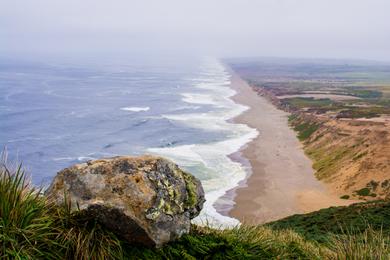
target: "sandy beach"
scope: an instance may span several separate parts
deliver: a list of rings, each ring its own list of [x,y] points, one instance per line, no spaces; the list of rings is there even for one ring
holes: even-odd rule
[[[259,136],[240,150],[239,156],[231,156],[238,161],[241,155],[245,161],[249,161],[248,178],[238,187],[232,191],[228,192],[226,196],[234,197],[235,205],[227,214],[238,219],[242,222],[253,224],[262,223],[281,218],[294,214],[308,212],[332,206],[349,204],[352,202],[339,199],[335,194],[331,194],[323,183],[315,178],[311,160],[305,155],[301,144],[296,137],[295,133],[288,125],[287,119],[288,113],[279,110],[264,98],[257,95],[245,81],[233,73],[232,86],[238,93],[232,98],[235,102],[251,107],[233,121],[233,122],[246,124],[259,131]]]

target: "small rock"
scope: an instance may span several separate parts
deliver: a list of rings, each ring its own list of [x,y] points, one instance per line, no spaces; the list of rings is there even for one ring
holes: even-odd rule
[[[58,204],[64,203],[64,193],[72,203],[73,210],[79,209],[88,216],[95,218],[114,233],[131,243],[140,243],[145,245],[158,247],[189,232],[190,228],[190,220],[199,214],[205,201],[203,188],[199,180],[193,176],[183,171],[175,164],[161,157],[147,156],[139,157],[118,157],[96,160],[74,165],[59,172],[46,192],[47,196]]]

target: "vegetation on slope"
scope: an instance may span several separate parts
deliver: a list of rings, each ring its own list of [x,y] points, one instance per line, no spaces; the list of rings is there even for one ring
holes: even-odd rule
[[[312,241],[323,242],[329,241],[333,235],[344,235],[351,231],[355,234],[360,234],[365,232],[368,226],[374,231],[381,232],[386,235],[390,235],[390,201],[372,201],[361,203],[353,204],[349,206],[333,207],[306,214],[298,214],[273,222],[266,225],[276,230],[292,230],[303,236],[304,238]]]
[[[232,229],[220,230],[209,228],[204,228],[193,226],[191,234],[185,235],[177,241],[171,243],[160,249],[153,249],[141,247],[125,247],[126,256],[143,259],[241,259],[319,259],[323,257],[329,257],[333,254],[330,250],[317,244],[306,241],[300,236],[294,232],[288,231],[272,231],[271,229],[260,226],[247,226],[237,227]]]
[[[299,139],[304,142],[304,150],[313,162],[313,167],[316,171],[315,175],[319,179],[333,184],[342,199],[354,198],[368,200],[388,198],[390,193],[390,180],[388,174],[388,160],[389,156],[388,149],[388,131],[382,123],[349,121],[325,120],[312,115],[300,113],[293,113],[289,118],[289,123],[296,132]]]
[[[296,123],[297,117],[296,115],[290,115],[288,121],[289,119],[289,123],[292,125],[294,129],[298,134],[297,136],[300,141],[304,141],[310,137],[319,127],[320,126],[319,124],[315,122],[311,122],[307,121]]]
[[[336,102],[333,101],[328,98],[316,99],[312,97],[295,97],[291,98],[286,98],[282,100],[282,103],[288,105],[293,108],[297,109],[308,108],[306,107],[315,108],[320,108],[324,109],[325,108],[329,110],[333,107],[334,109],[336,106]]]
[[[85,219],[78,214],[70,212],[70,205],[65,205],[61,208],[49,203],[42,195],[40,191],[30,186],[21,167],[11,170],[3,163],[0,167],[0,258],[11,259],[101,259],[121,258],[122,254],[119,240],[112,234],[104,229],[97,223],[93,220]]]
[[[390,225],[386,219],[388,208],[382,204],[376,204],[383,206],[372,207],[368,219],[373,225],[367,231],[354,235],[336,235],[323,243],[321,239],[314,239],[310,236],[318,236],[318,230],[324,229],[326,219],[334,213],[335,209],[321,211],[308,216],[312,225],[322,227],[311,232],[310,227],[304,227],[303,222],[309,221],[303,217],[294,216],[291,220],[283,220],[270,226],[242,226],[231,229],[222,230],[203,227],[193,226],[191,233],[159,249],[148,248],[140,246],[129,245],[108,231],[93,219],[88,219],[77,212],[71,214],[69,202],[60,207],[49,203],[41,194],[39,190],[30,187],[20,166],[12,171],[4,163],[0,168],[0,258],[9,259],[333,259],[337,258],[341,259],[366,256],[366,259],[384,259],[390,254],[387,232],[379,233],[379,223],[383,223],[383,228],[386,232]],[[335,214],[344,216],[345,226],[358,223],[353,219],[356,212],[347,208],[343,213]],[[340,234],[330,228],[329,233]],[[363,231],[366,226],[359,221]],[[380,212],[376,215],[375,207]]]
[[[317,99],[310,97],[296,97],[292,98],[285,98],[280,101],[282,107],[290,111],[301,111],[305,110],[317,114],[324,114],[328,112],[335,113],[336,118],[348,118],[352,119],[361,118],[371,118],[378,117],[383,114],[390,114],[390,107],[384,100],[380,99],[358,100],[338,101],[334,101],[327,98]]]

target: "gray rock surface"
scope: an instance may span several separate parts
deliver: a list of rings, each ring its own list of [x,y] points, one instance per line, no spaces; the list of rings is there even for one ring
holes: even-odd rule
[[[140,157],[117,157],[90,161],[67,168],[59,172],[46,192],[47,196],[59,204],[64,203],[64,193],[71,200],[74,211],[79,207],[83,214],[95,218],[104,225],[119,236],[131,243],[140,243],[145,245],[158,247],[190,231],[190,220],[199,214],[204,202],[204,192],[200,181],[193,176],[183,171],[175,164],[161,157],[147,156]]]

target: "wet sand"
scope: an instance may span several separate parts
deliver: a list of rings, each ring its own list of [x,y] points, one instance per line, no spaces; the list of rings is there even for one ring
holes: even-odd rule
[[[259,224],[278,219],[294,214],[308,212],[332,206],[350,204],[351,201],[342,200],[327,190],[326,186],[315,178],[311,160],[303,152],[302,145],[296,137],[296,133],[289,128],[287,120],[288,113],[278,109],[264,98],[256,94],[249,85],[233,73],[232,82],[232,88],[238,92],[232,99],[251,108],[236,118],[233,122],[246,124],[259,131],[259,136],[240,150],[239,154],[245,158],[244,160],[249,162],[248,177],[239,187],[227,193],[225,197],[233,197],[235,202],[232,208],[225,212],[221,212],[236,218],[243,222],[251,224]],[[239,156],[232,156],[234,160],[239,160]]]

